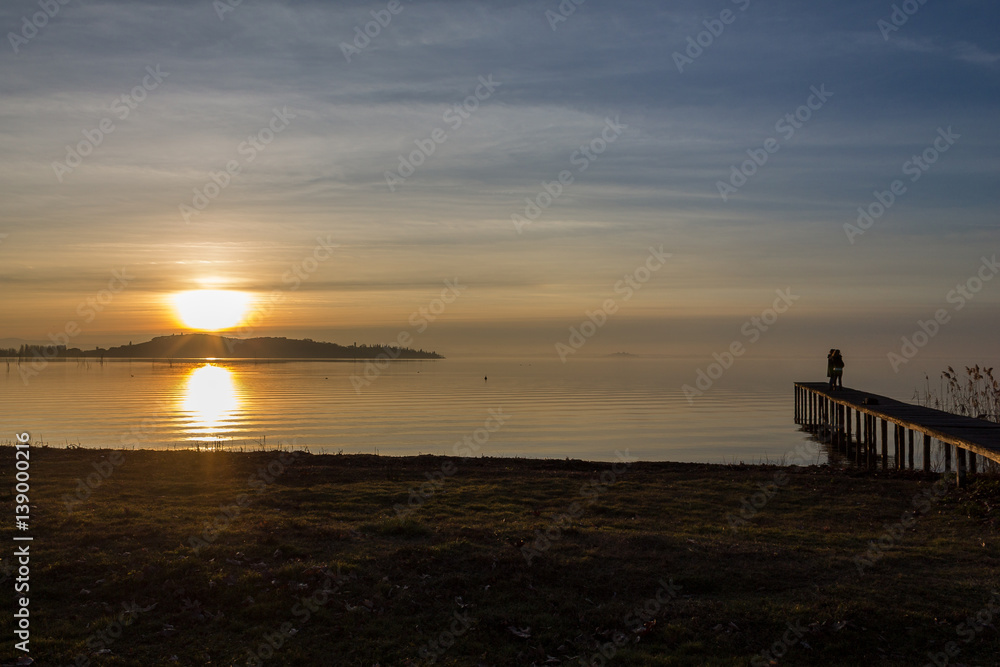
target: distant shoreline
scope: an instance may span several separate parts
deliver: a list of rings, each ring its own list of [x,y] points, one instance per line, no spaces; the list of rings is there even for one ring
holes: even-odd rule
[[[330,448],[305,445],[287,445],[263,446],[253,441],[245,440],[238,444],[223,443],[218,445],[203,441],[200,446],[179,444],[168,447],[89,446],[71,443],[66,445],[54,444],[41,441],[31,443],[32,450],[84,457],[94,455],[101,457],[120,455],[146,457],[170,455],[180,458],[194,455],[230,456],[240,460],[270,455],[293,454],[322,465],[340,462],[348,467],[367,468],[389,464],[416,468],[436,468],[450,463],[507,475],[514,468],[534,471],[557,470],[588,470],[613,465],[617,461],[555,456],[535,457],[512,455],[466,455],[421,453],[417,454],[384,454],[380,453],[311,451]],[[735,470],[764,472],[797,470],[832,474],[855,474],[862,470],[852,465],[838,466],[825,463],[801,466],[795,464],[759,462],[709,462],[639,459],[634,459],[627,462],[628,467],[638,466],[645,470],[682,472]],[[890,477],[904,479],[938,479],[942,474],[917,471],[891,471]],[[0,439],[0,457],[13,450],[16,441]]]
[[[64,344],[38,345],[23,345],[18,348],[0,349],[7,358],[34,360],[77,359],[156,359],[169,361],[185,359],[221,359],[358,360],[440,359],[445,357],[433,351],[418,350],[391,344],[353,344],[349,346],[309,339],[291,339],[280,337],[233,338],[215,334],[190,333],[155,337],[150,341],[107,348],[98,347],[93,350],[84,350]]]

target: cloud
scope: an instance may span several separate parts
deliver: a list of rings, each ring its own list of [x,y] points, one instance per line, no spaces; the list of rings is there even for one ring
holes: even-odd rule
[[[454,274],[477,284],[480,296],[468,295],[468,317],[572,315],[591,302],[651,244],[665,243],[676,252],[669,283],[650,287],[641,308],[695,315],[733,313],[756,295],[793,282],[816,295],[813,308],[847,312],[854,301],[919,303],[947,285],[996,228],[995,159],[1000,143],[993,75],[1000,50],[994,31],[998,10],[986,3],[926,6],[886,43],[875,24],[886,9],[856,0],[824,6],[746,2],[584,3],[553,30],[546,12],[560,10],[555,1],[411,1],[347,60],[343,51],[383,3],[243,2],[221,19],[207,0],[67,3],[68,4],[18,52],[0,53],[0,193],[5,203],[2,284],[17,292],[18,303],[99,285],[109,270],[126,263],[140,271],[135,293],[158,295],[193,285],[210,273],[251,291],[267,289],[329,233],[342,248],[301,290],[318,326],[336,324],[323,307],[350,293],[356,318],[382,321],[386,309],[405,312],[416,296]],[[845,242],[843,224],[896,178],[905,162],[926,149],[940,126],[953,126],[963,137],[854,248]],[[776,124],[805,104],[813,85],[835,92],[726,203],[715,185],[777,133]],[[510,221],[567,169],[574,180],[521,235]],[[738,15],[681,74],[674,61],[726,8]],[[447,136],[393,192],[384,178],[438,129]],[[179,211],[235,160],[240,170],[187,225]],[[490,75],[502,84],[455,128],[444,117]],[[157,65],[170,75],[123,119],[115,107]],[[616,116],[629,128],[582,170],[574,160]],[[106,120],[115,126],[61,181],[54,169]],[[259,151],[240,148],[267,128],[275,109],[287,109],[296,118]],[[38,4],[20,1],[0,6],[0,26],[15,31]],[[31,336],[31,319],[20,318],[21,335]],[[140,300],[120,302],[143,312]]]

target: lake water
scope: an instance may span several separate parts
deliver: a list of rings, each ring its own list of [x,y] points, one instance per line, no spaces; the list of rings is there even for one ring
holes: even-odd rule
[[[793,423],[792,385],[795,380],[823,380],[826,359],[787,361],[741,359],[700,396],[688,401],[680,387],[696,382],[696,365],[686,360],[634,358],[571,359],[566,365],[555,359],[458,359],[392,363],[380,371],[362,362],[251,362],[205,361],[168,364],[160,361],[54,362],[26,381],[14,362],[0,376],[3,435],[0,440],[13,440],[14,433],[28,431],[34,441],[56,446],[168,448],[201,446],[220,441],[227,447],[273,447],[284,441],[317,453],[451,454],[464,437],[479,439],[475,453],[490,456],[551,457],[609,461],[625,450],[638,459],[696,462],[760,462],[780,460],[810,438]],[[909,401],[914,382],[902,379],[894,388],[873,386],[860,369],[858,386]],[[490,415],[503,415],[501,426]]]

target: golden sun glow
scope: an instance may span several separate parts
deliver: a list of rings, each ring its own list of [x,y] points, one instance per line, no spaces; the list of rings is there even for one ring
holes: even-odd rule
[[[192,428],[188,431],[198,440],[216,437],[239,407],[239,400],[231,371],[227,368],[206,364],[191,371],[187,379],[182,406],[183,411],[189,414]]]
[[[246,315],[252,300],[248,293],[226,290],[194,290],[180,293],[174,296],[173,303],[177,316],[188,328],[206,331],[215,331],[231,328],[239,324]]]

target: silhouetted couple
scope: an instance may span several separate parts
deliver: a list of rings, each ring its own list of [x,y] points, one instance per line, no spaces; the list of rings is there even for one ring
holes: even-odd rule
[[[827,374],[829,378],[829,385],[832,390],[838,387],[842,388],[842,378],[844,366],[844,362],[840,349],[831,349],[828,355],[828,363]]]

